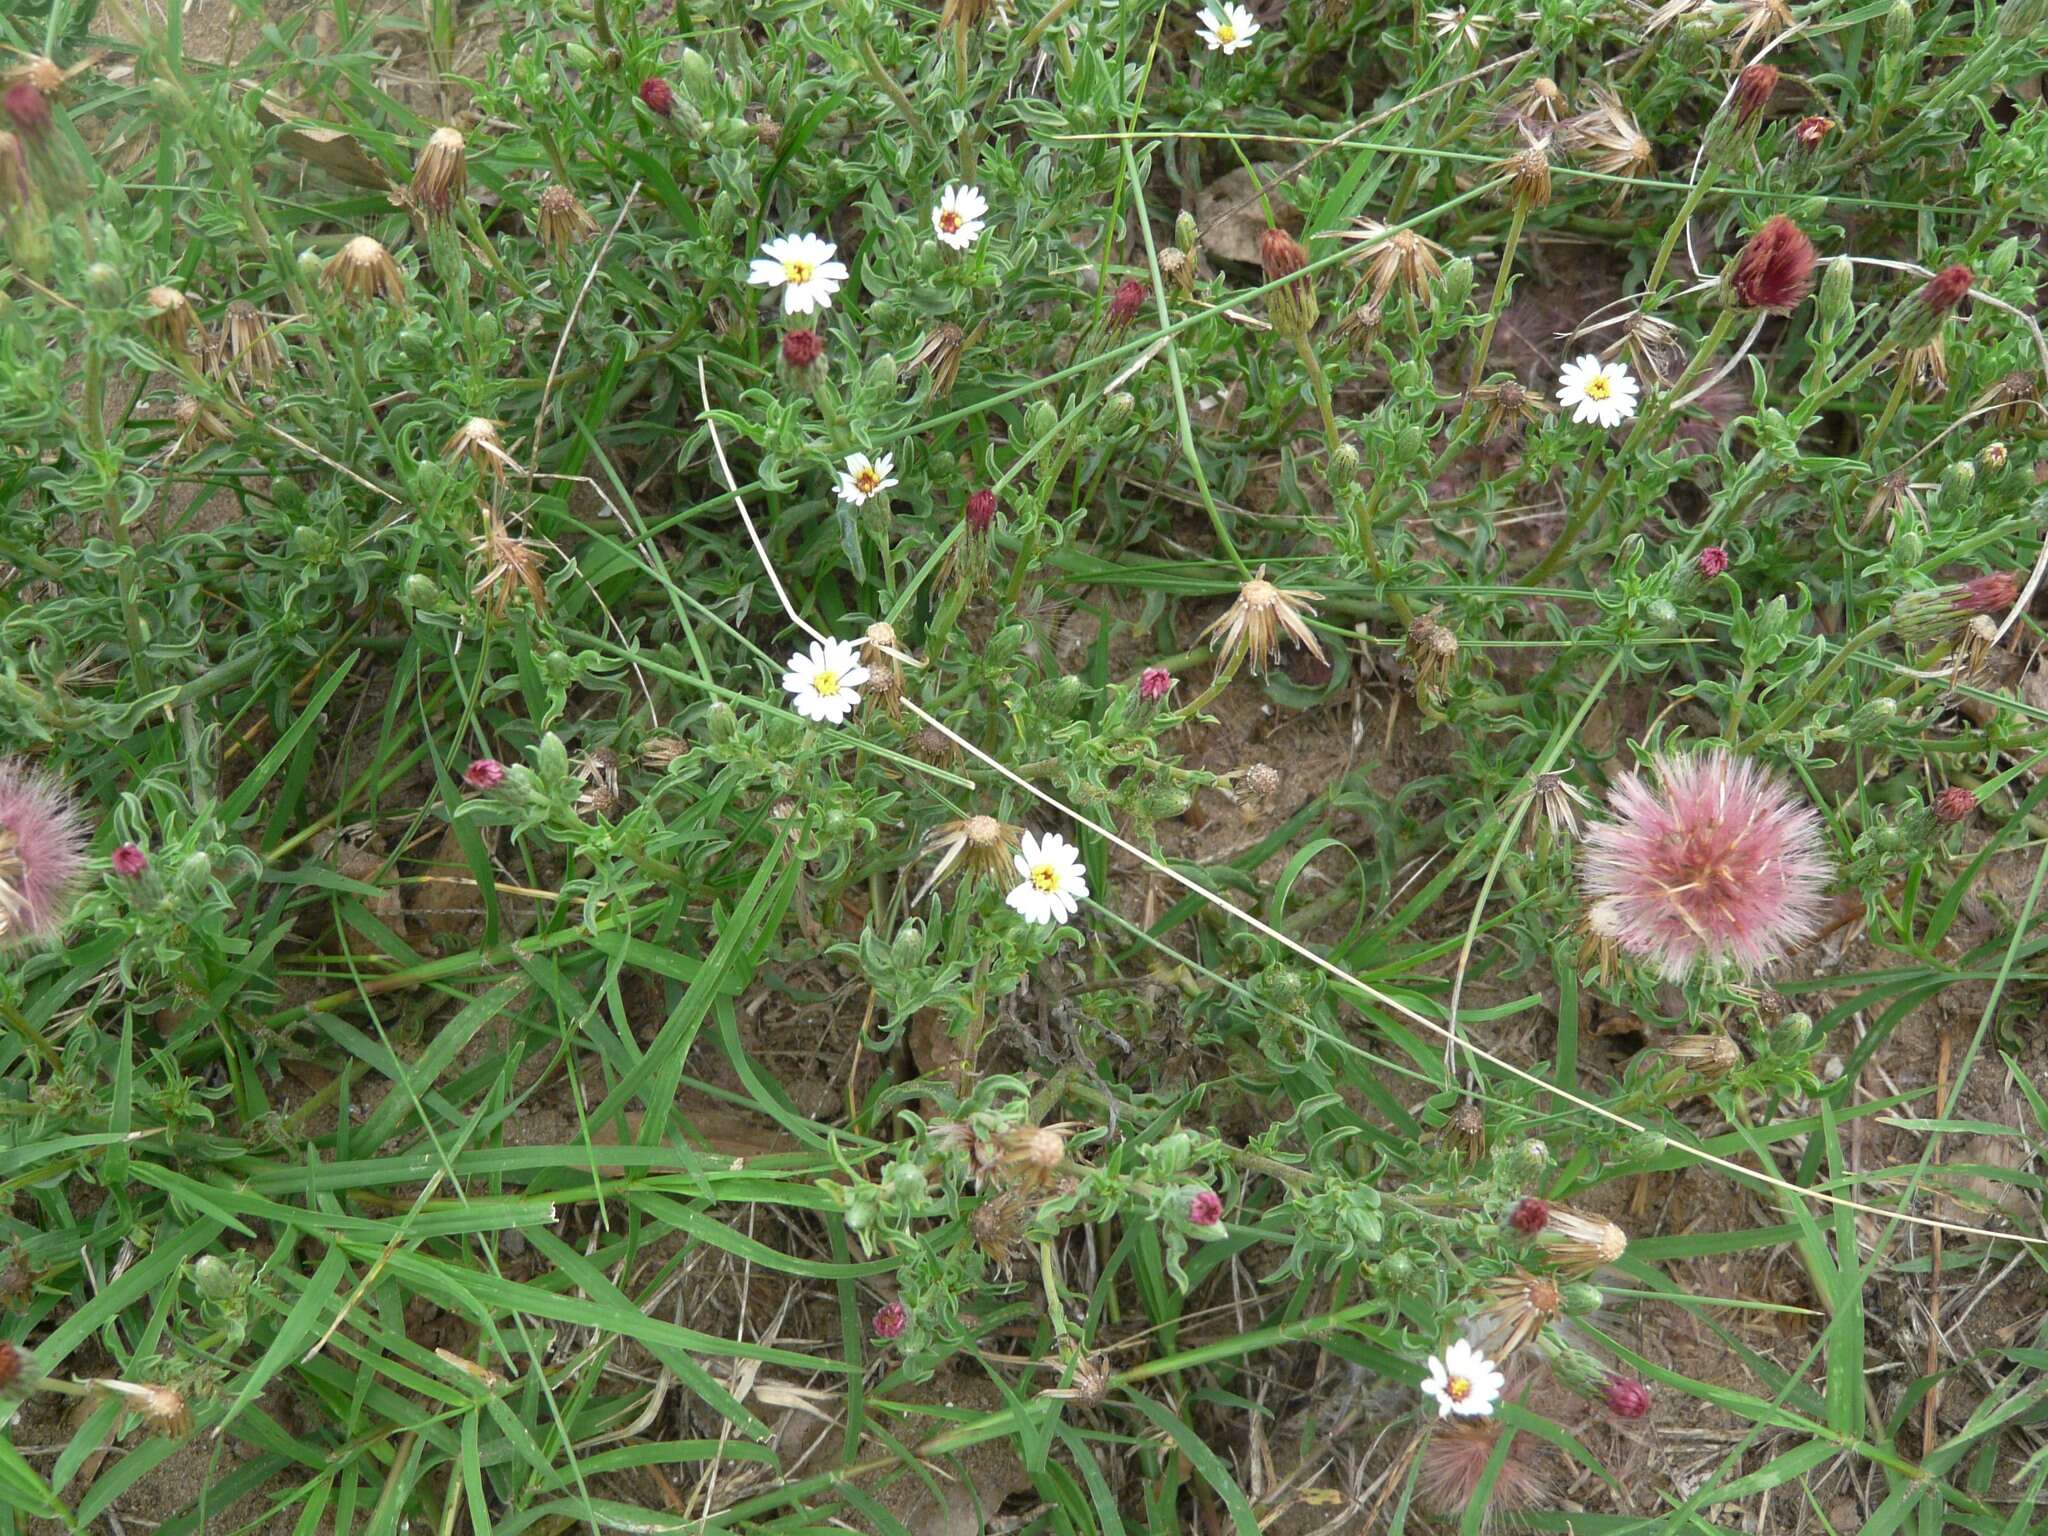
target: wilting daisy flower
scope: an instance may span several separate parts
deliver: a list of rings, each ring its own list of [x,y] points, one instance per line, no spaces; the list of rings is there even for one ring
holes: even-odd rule
[[[784,235],[764,243],[761,255],[752,261],[748,280],[751,285],[783,288],[784,313],[800,314],[829,308],[834,294],[850,275],[845,264],[835,259],[836,246],[812,234]]]
[[[1064,922],[1078,910],[1080,900],[1089,895],[1086,876],[1077,850],[1057,833],[1040,835],[1025,831],[1013,863],[1021,881],[1007,894],[1007,904],[1030,921],[1043,924]]]
[[[1250,38],[1260,30],[1260,25],[1245,6],[1227,2],[1219,7],[1205,9],[1198,25],[1198,33],[1211,51],[1221,50],[1228,56],[1250,45]]]
[[[829,638],[813,642],[807,651],[791,655],[782,683],[798,713],[807,719],[840,725],[858,702],[860,685],[868,680],[869,669],[860,662],[857,647],[850,642]]]
[[[1595,354],[1585,354],[1561,369],[1557,396],[1559,405],[1573,409],[1573,420],[1578,423],[1594,422],[1604,428],[1611,428],[1636,415],[1639,386],[1624,363],[1617,360],[1604,362]]]
[[[969,185],[948,185],[944,189],[940,200],[931,213],[936,238],[942,243],[956,250],[968,250],[982,234],[989,205],[979,188]]]
[[[885,453],[877,460],[871,460],[864,453],[856,452],[848,455],[839,477],[838,492],[841,499],[858,506],[899,482],[891,475],[893,456]]]
[[[1431,1356],[1427,1362],[1428,1374],[1421,1389],[1439,1403],[1439,1417],[1459,1416],[1482,1417],[1490,1415],[1505,1385],[1504,1374],[1468,1341],[1461,1339],[1452,1343],[1441,1357]]]
[[[1582,888],[1621,949],[1653,965],[1669,980],[1682,980],[1701,960],[1726,961],[1753,973],[1819,930],[1830,872],[1819,817],[1766,771],[1721,749],[1659,757],[1652,763],[1662,790],[1653,790],[1634,774],[1622,775],[1608,797],[1615,819],[1588,828],[1580,871]]]

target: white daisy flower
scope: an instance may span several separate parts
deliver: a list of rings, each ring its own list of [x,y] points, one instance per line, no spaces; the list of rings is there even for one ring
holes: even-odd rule
[[[848,455],[839,477],[838,492],[840,498],[857,506],[900,482],[891,475],[893,456],[886,453],[877,460],[871,460],[864,453],[856,452]]]
[[[849,276],[847,266],[835,259],[836,245],[811,234],[784,235],[764,243],[761,256],[752,261],[748,281],[753,285],[784,288],[783,305],[785,313],[802,314],[829,308],[834,294]]]
[[[1640,386],[1622,361],[1604,362],[1594,354],[1585,354],[1561,368],[1557,398],[1560,405],[1573,408],[1573,420],[1578,423],[1593,422],[1604,428],[1612,428],[1636,415]]]
[[[1430,1356],[1427,1362],[1428,1376],[1421,1385],[1424,1392],[1438,1401],[1440,1416],[1490,1416],[1505,1385],[1504,1375],[1482,1352],[1463,1338],[1449,1345],[1442,1357]]]
[[[1260,30],[1260,25],[1246,6],[1234,3],[1225,3],[1218,9],[1205,8],[1198,24],[1198,33],[1211,51],[1221,50],[1228,56],[1249,46],[1251,37]]]
[[[869,669],[861,663],[855,644],[830,638],[812,643],[807,651],[790,656],[782,682],[796,711],[806,719],[839,725],[859,701],[859,688],[870,676]]]
[[[938,203],[931,212],[936,237],[942,243],[956,250],[967,250],[977,241],[984,229],[989,206],[985,197],[976,186],[946,186]]]
[[[1079,901],[1090,894],[1078,851],[1056,832],[1041,836],[1025,831],[1013,861],[1021,882],[1007,894],[1007,904],[1030,921],[1043,924],[1064,922],[1078,911]]]

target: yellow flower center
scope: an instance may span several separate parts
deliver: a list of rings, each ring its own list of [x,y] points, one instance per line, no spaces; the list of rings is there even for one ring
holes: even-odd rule
[[[1031,869],[1030,880],[1034,888],[1040,892],[1051,893],[1057,892],[1061,883],[1060,875],[1057,867],[1050,864],[1040,864]]]
[[[793,285],[800,285],[810,283],[815,278],[815,269],[812,263],[801,259],[789,259],[784,262],[785,281]]]
[[[1584,393],[1589,400],[1602,401],[1609,399],[1613,392],[1613,386],[1609,376],[1604,373],[1599,373],[1588,379],[1584,387]]]
[[[854,487],[864,495],[872,495],[879,489],[881,481],[879,473],[871,467],[860,469],[853,475]]]
[[[939,225],[942,231],[948,233],[955,233],[961,229],[963,222],[961,215],[956,211],[948,209],[941,212],[939,220]]]
[[[1237,37],[1237,31],[1234,25],[1227,21],[1217,23],[1215,30],[1216,37],[1221,44],[1228,44],[1235,41]]]
[[[1445,1387],[1445,1394],[1454,1402],[1463,1403],[1471,1394],[1472,1386],[1470,1379],[1461,1376],[1452,1376]]]
[[[813,690],[820,698],[832,698],[839,694],[841,686],[839,673],[835,670],[823,670],[814,674],[812,681]]]

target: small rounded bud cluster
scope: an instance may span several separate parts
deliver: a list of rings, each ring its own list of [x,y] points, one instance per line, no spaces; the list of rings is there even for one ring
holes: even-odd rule
[[[1604,1385],[1602,1394],[1605,1405],[1616,1418],[1633,1421],[1644,1418],[1650,1412],[1651,1398],[1648,1387],[1640,1380],[1617,1372],[1610,1375]]]
[[[1696,571],[1704,579],[1713,579],[1730,569],[1730,558],[1725,548],[1716,545],[1700,551],[1695,560]]]
[[[793,370],[806,370],[818,362],[823,353],[823,343],[815,329],[793,329],[785,333],[782,341],[781,352],[784,363]]]
[[[1975,814],[1979,807],[1979,797],[1966,786],[1954,785],[1943,788],[1935,796],[1931,807],[1936,820],[1945,825],[1955,825]]]
[[[1540,1232],[1548,1225],[1550,1218],[1550,1205],[1541,1197],[1529,1196],[1519,1200],[1509,1213],[1509,1224],[1515,1230],[1527,1236],[1532,1236]]]
[[[909,1313],[901,1301],[890,1301],[875,1311],[872,1321],[873,1334],[879,1339],[892,1340],[898,1338],[906,1331]]]
[[[473,760],[464,771],[464,782],[473,790],[488,791],[502,784],[506,776],[505,766],[497,759],[485,757]]]
[[[670,117],[674,111],[675,92],[668,82],[658,77],[650,77],[641,83],[638,94],[642,102],[655,114],[664,118]]]

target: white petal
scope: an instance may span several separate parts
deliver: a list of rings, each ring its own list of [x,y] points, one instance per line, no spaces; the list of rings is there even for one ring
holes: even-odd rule
[[[855,689],[868,682],[872,674],[869,668],[859,663],[854,663],[840,672],[840,680],[843,688]]]
[[[775,286],[784,282],[784,270],[781,263],[757,257],[751,264],[748,280],[750,284],[764,286]]]

